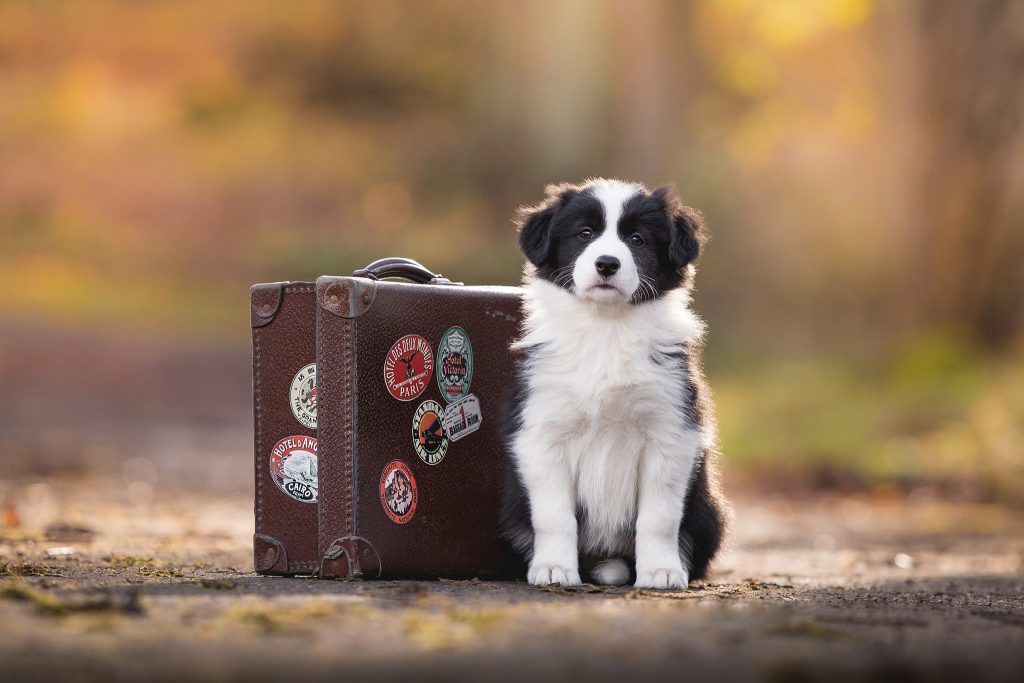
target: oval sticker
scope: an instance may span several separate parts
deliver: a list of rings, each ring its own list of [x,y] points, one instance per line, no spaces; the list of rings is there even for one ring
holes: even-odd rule
[[[472,350],[468,334],[464,329],[458,326],[454,326],[447,330],[443,336],[439,345],[437,354],[438,360],[437,381],[442,395],[446,401],[453,402],[468,395],[473,372],[473,359]]]
[[[393,460],[384,467],[380,479],[380,498],[384,511],[391,520],[398,524],[404,524],[411,520],[416,510],[418,499],[418,492],[415,479],[411,471],[405,463],[399,460]]]

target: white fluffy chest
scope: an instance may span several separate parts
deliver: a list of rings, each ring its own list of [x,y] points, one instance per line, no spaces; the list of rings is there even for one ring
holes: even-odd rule
[[[594,551],[629,552],[636,515],[638,486],[642,459],[657,451],[651,444],[681,442],[685,437],[685,422],[679,406],[682,386],[679,373],[666,371],[636,349],[628,350],[607,345],[583,357],[555,356],[537,359],[531,370],[529,397],[523,415],[543,447],[533,451],[541,457],[561,457],[566,463],[581,523],[579,540],[582,548]]]
[[[539,468],[565,464],[581,521],[579,540],[582,550],[621,552],[631,551],[642,459],[663,456],[665,444],[684,443],[690,438],[682,408],[685,378],[681,366],[656,362],[663,352],[677,348],[686,338],[672,319],[659,321],[654,306],[643,316],[598,319],[569,314],[545,318],[543,328],[532,327],[542,334],[531,335],[531,324],[539,323],[536,317],[529,321],[525,341],[538,343],[528,352],[527,369],[528,392],[525,404],[521,406],[524,429],[519,449],[521,467]]]

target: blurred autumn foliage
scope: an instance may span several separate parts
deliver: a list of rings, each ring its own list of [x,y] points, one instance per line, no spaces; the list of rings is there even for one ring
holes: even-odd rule
[[[407,255],[466,283],[515,283],[521,267],[510,220],[517,205],[537,201],[546,182],[600,175],[676,183],[687,202],[705,211],[713,239],[700,266],[695,306],[711,323],[709,370],[719,383],[726,454],[757,472],[783,462],[857,462],[871,450],[871,482],[917,476],[937,436],[954,430],[959,456],[943,475],[957,479],[960,463],[998,456],[988,481],[1019,460],[1024,397],[987,379],[1015,375],[1024,308],[1024,3],[1000,0],[970,2],[839,0],[578,0],[475,3],[463,0],[350,2],[7,2],[0,4],[0,334],[0,424],[13,431],[38,419],[38,407],[73,399],[77,416],[150,409],[151,415],[246,417],[246,294],[249,283],[348,272],[381,255]],[[156,388],[182,399],[144,396]],[[45,368],[61,353],[60,373]]]

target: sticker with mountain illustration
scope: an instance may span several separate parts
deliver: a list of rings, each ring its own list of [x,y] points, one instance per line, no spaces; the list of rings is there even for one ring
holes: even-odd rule
[[[389,519],[398,524],[405,524],[411,520],[416,511],[418,499],[418,489],[416,481],[410,468],[403,462],[399,460],[393,460],[385,466],[380,477],[379,486],[380,498],[383,509]]]

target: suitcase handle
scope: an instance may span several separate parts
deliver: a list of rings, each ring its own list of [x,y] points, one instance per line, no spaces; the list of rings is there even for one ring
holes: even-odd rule
[[[451,281],[440,274],[434,273],[415,260],[398,257],[391,257],[376,260],[364,268],[353,271],[353,276],[367,278],[373,280],[378,280],[386,278],[402,278],[418,284],[462,285]]]

